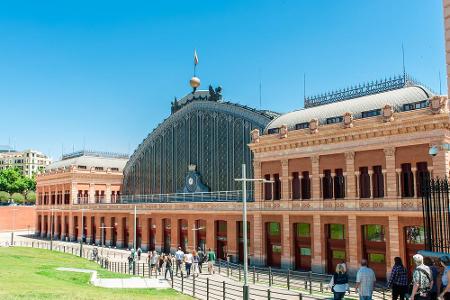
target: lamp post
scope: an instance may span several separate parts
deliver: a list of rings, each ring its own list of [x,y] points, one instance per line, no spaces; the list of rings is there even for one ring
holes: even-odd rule
[[[54,211],[59,211],[59,209],[52,208],[50,209],[51,211],[51,228],[50,237],[51,235],[50,242],[50,249],[52,252],[53,240],[54,232],[53,234],[54,226]]]
[[[12,209],[13,213],[13,226],[11,234],[11,246],[14,246],[14,239],[15,225],[16,211],[19,209],[15,208],[14,208]]]
[[[242,190],[243,196],[242,194],[243,210],[243,228],[244,260],[244,266],[243,270],[244,274],[243,297],[243,300],[249,300],[248,280],[247,276],[248,270],[248,257],[247,224],[247,191],[246,186],[247,182],[255,182],[272,183],[274,182],[261,178],[256,178],[252,179],[246,177],[246,164],[242,164],[242,178],[235,179],[235,181],[242,182]]]
[[[193,240],[194,250],[196,250],[196,231],[202,230],[206,228],[207,227],[200,227],[196,228],[195,225],[193,229],[192,227],[192,231],[194,231],[193,234]]]
[[[82,257],[82,250],[84,235],[84,211],[86,211],[89,209],[80,209],[81,211],[81,231],[80,248],[80,257]]]

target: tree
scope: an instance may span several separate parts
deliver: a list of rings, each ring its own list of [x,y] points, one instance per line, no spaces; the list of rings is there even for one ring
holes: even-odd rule
[[[30,204],[35,204],[36,202],[36,193],[32,191],[29,191],[26,195],[26,202]]]
[[[24,203],[25,197],[23,194],[19,193],[13,193],[11,196],[11,198],[14,202],[18,204],[22,204]]]
[[[9,193],[4,191],[0,191],[0,203],[6,203],[8,202],[10,198],[10,194]]]
[[[31,178],[24,176],[18,168],[8,168],[6,169],[0,170],[0,190],[6,191],[11,194],[14,193],[24,193],[35,190],[36,184],[34,176]]]

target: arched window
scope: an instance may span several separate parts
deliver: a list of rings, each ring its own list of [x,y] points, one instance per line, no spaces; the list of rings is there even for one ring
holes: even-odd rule
[[[376,198],[380,198],[384,197],[384,179],[381,166],[373,166],[373,176],[372,180],[373,186],[373,197]]]
[[[279,175],[280,174],[274,174],[274,192],[273,190],[274,196],[274,200],[280,200],[281,198],[281,181]]]
[[[425,187],[427,183],[430,178],[430,174],[428,170],[427,162],[418,162],[417,165],[417,178],[416,176],[417,184],[417,197],[422,197],[423,192],[423,188]]]
[[[333,197],[333,179],[331,175],[331,170],[324,170],[323,185],[323,199],[332,199]]]
[[[297,200],[301,198],[301,194],[300,193],[301,189],[300,184],[299,172],[293,172],[292,175],[292,199],[296,199]]]
[[[414,195],[414,188],[413,184],[414,180],[413,177],[414,175],[411,169],[411,164],[409,163],[403,163],[405,164],[401,164],[401,172],[402,192],[402,197],[413,197]]]
[[[343,170],[341,169],[337,169],[335,170],[334,185],[334,195],[336,199],[341,199],[345,197],[345,178],[343,174]]]
[[[302,199],[310,199],[311,197],[310,187],[311,187],[309,175],[309,173],[308,171],[304,171],[303,173],[302,171],[301,187],[301,191]]]
[[[359,185],[360,193],[360,198],[370,198],[370,177],[368,173],[368,167],[360,167]]]

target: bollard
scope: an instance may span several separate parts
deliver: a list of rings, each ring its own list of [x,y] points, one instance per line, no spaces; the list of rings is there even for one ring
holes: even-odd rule
[[[290,290],[290,269],[288,269],[287,276],[287,289]]]
[[[227,261],[227,277],[229,277],[230,276],[229,271],[229,261]],[[220,272],[219,271],[219,273],[220,273]]]
[[[313,272],[309,271],[309,294],[312,294],[312,273]]]
[[[192,296],[195,297],[195,273],[193,276],[192,285],[193,283],[192,292]]]
[[[269,286],[273,285],[272,284],[272,271],[270,265],[269,267]]]
[[[239,282],[241,282],[241,265],[239,265]]]
[[[181,292],[183,292],[184,288],[184,277],[181,273]]]
[[[385,290],[384,289],[382,290],[383,300],[387,299],[385,297]]]
[[[207,277],[206,280],[206,296],[207,300],[209,300],[209,277]]]
[[[267,299],[270,300],[271,298],[271,293],[269,288],[267,291]]]
[[[320,282],[320,292],[323,293],[323,282]]]
[[[302,300],[302,295],[303,294],[299,293],[299,300]]]
[[[218,263],[219,275],[221,274],[221,264],[219,259]]]
[[[256,280],[255,276],[256,270],[255,271],[255,266],[253,266],[253,284],[255,284],[255,278]]]
[[[223,300],[227,299],[226,298],[225,289],[225,285],[226,285],[225,281],[223,281]]]

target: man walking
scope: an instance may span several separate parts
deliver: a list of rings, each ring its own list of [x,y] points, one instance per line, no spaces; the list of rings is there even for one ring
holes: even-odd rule
[[[376,279],[374,271],[368,267],[368,263],[366,259],[361,259],[361,268],[358,270],[356,280],[356,289],[359,294],[360,300],[372,300],[372,295]]]
[[[215,273],[214,266],[216,258],[215,252],[210,248],[209,247],[207,256],[208,266],[208,271],[210,275]]]
[[[413,288],[412,293],[410,299],[417,300],[430,300],[431,291],[433,284],[433,279],[432,274],[430,268],[423,263],[424,258],[421,254],[417,254],[412,257],[417,268],[414,270],[412,282],[413,284]]]
[[[205,260],[206,260],[206,256],[204,252],[201,248],[202,247],[198,247],[198,248],[197,254],[199,259],[198,266],[199,272],[201,275],[202,271],[202,265]]]
[[[184,253],[181,248],[182,247],[178,247],[178,249],[175,254],[176,266],[176,274],[174,275],[178,276],[178,272],[180,269],[180,273],[182,276],[182,265],[184,257]]]

